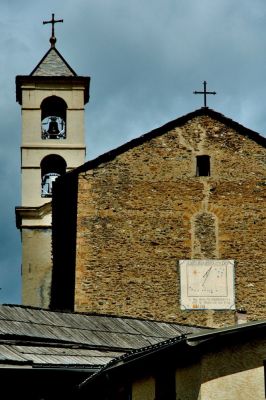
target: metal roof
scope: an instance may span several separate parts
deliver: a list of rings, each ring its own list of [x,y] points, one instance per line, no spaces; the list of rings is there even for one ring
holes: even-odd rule
[[[178,324],[139,319],[100,315],[91,315],[79,313],[63,312],[58,312],[29,307],[13,305],[0,305],[0,364],[14,364],[22,366],[72,366],[94,367],[98,368],[127,352],[149,346],[185,334],[190,334],[207,331],[206,329]]]
[[[249,333],[257,335],[261,333],[265,343],[265,338],[266,320],[262,320],[258,321],[254,321],[238,325],[230,326],[222,328],[210,329],[207,331],[199,331],[195,333],[186,335],[180,335],[174,338],[168,339],[155,345],[149,346],[145,348],[135,350],[124,354],[112,360],[82,382],[79,386],[81,388],[85,387],[96,379],[109,372],[118,368],[122,368],[127,365],[136,363],[140,361],[141,362],[155,354],[160,355],[160,362],[162,359],[162,353],[166,350],[171,350],[172,357],[176,357],[176,353],[172,350],[179,349],[179,353],[180,355],[183,348],[183,355],[189,348],[191,349],[195,348],[203,344],[210,343],[214,341],[216,350],[219,340],[226,338],[229,345],[232,341],[232,337],[237,336],[237,335],[243,338],[247,335],[245,340],[250,341]]]

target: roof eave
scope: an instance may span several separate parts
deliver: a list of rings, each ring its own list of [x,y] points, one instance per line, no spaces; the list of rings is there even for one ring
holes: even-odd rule
[[[262,321],[257,321],[240,325],[232,326],[219,329],[214,329],[206,333],[199,333],[188,335],[183,335],[158,344],[150,346],[149,350],[143,348],[143,351],[139,350],[135,355],[125,355],[123,359],[115,359],[108,365],[107,365],[80,384],[78,388],[86,390],[86,386],[92,384],[99,379],[103,379],[106,374],[114,373],[116,374],[119,369],[119,374],[126,368],[136,367],[141,362],[149,362],[151,357],[152,359],[151,365],[154,365],[154,357],[159,357],[162,362],[162,355],[171,351],[171,355],[174,351],[181,355],[184,351],[186,355],[190,354],[194,354],[194,351],[199,352],[203,352],[205,347],[204,345],[209,345],[215,341],[225,341],[230,340],[227,342],[231,344],[230,337],[244,337],[251,334],[255,334],[259,332],[265,332],[266,325],[266,321]]]

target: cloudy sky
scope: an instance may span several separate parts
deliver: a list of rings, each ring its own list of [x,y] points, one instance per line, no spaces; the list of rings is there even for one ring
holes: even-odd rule
[[[201,107],[203,103],[202,96],[192,94],[194,90],[202,90],[204,80],[208,81],[208,89],[217,92],[217,96],[209,96],[207,106],[264,135],[266,134],[266,0],[44,0],[0,0],[0,132],[1,136],[0,159],[1,201],[0,250],[0,303],[21,303],[20,276],[21,254],[20,234],[15,225],[15,206],[20,205],[20,140],[21,130],[20,107],[15,98],[15,75],[28,75],[50,47],[49,41],[51,26],[41,24],[55,13],[56,18],[64,19],[64,24],[56,24],[57,49],[79,75],[91,76],[91,97],[86,109],[86,129],[87,159],[91,159],[104,152],[182,115]]]

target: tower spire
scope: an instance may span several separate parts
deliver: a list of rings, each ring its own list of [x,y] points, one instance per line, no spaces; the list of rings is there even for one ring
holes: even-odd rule
[[[52,33],[50,39],[51,47],[55,47],[56,39],[54,29],[55,22],[56,23],[62,22],[63,24],[63,19],[57,20],[54,19],[54,13],[52,13],[52,19],[49,21],[43,21],[43,24],[46,24],[51,23],[52,25]]]

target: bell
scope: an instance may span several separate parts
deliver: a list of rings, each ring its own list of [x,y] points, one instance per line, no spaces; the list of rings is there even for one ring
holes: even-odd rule
[[[49,127],[47,132],[50,133],[48,134],[53,136],[55,135],[58,135],[59,131],[58,126],[58,124],[56,120],[56,117],[51,117],[49,124]]]

